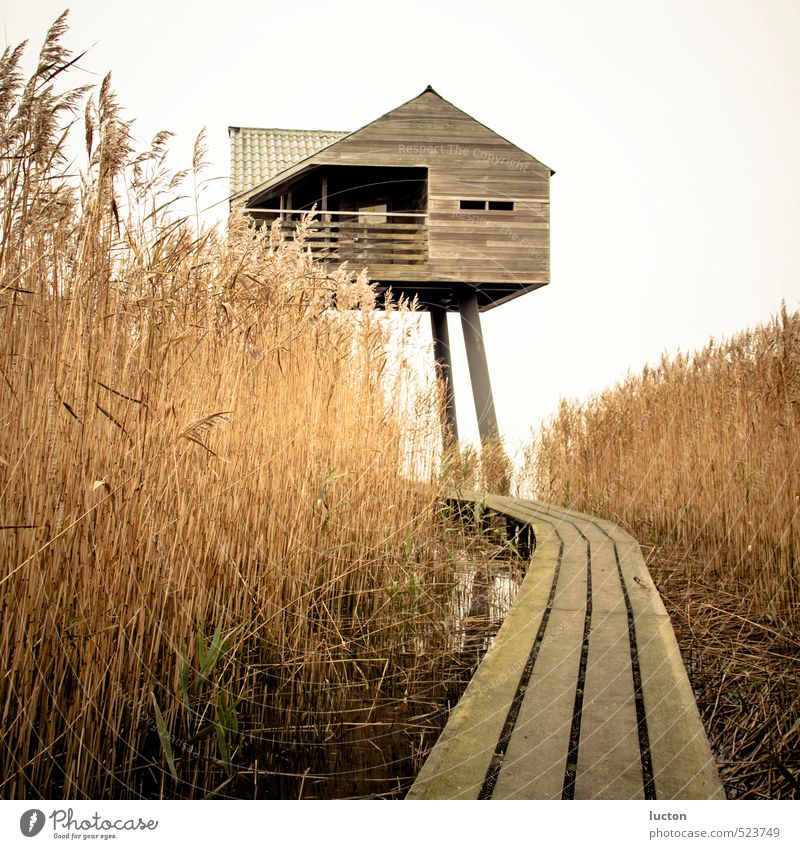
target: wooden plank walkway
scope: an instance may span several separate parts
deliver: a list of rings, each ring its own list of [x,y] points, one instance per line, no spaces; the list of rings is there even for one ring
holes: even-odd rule
[[[667,612],[651,579],[637,542],[613,523],[544,503],[496,496],[471,495],[462,500],[484,503],[490,510],[533,528],[537,544],[520,591],[500,630],[408,794],[407,799],[710,799],[725,798]]]

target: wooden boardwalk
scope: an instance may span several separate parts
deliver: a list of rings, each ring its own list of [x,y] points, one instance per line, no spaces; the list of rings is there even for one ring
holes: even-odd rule
[[[411,799],[715,799],[725,797],[667,613],[645,565],[638,543],[613,523],[544,503],[496,496],[472,496],[466,500],[481,501],[492,511],[532,527],[537,544],[517,599],[406,798]]]

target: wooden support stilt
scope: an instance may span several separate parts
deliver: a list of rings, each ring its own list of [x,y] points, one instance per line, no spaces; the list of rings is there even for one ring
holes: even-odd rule
[[[437,376],[445,381],[445,403],[443,427],[443,436],[445,444],[452,440],[458,443],[458,434],[454,390],[452,376],[452,364],[451,360],[449,334],[447,322],[447,312],[443,307],[432,305],[429,310],[431,319],[434,355],[437,369]]]
[[[497,438],[499,434],[479,314],[477,296],[475,290],[465,287],[458,291],[458,300],[475,406],[481,440],[483,443]]]

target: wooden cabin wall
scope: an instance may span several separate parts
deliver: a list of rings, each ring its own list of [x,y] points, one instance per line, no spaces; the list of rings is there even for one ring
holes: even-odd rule
[[[429,169],[428,201],[429,209],[429,260],[425,277],[430,280],[476,283],[509,283],[544,284],[549,282],[549,168],[433,93],[427,92],[313,157],[314,164],[425,166]],[[461,199],[511,200],[516,204],[513,212],[460,210]]]

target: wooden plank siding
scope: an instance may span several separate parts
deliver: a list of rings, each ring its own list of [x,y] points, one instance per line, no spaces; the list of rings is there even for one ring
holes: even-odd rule
[[[283,173],[284,178],[316,166],[371,166],[422,167],[427,168],[428,262],[414,269],[408,281],[460,283],[485,286],[482,309],[514,295],[547,284],[550,279],[550,238],[549,191],[550,169],[429,89],[421,95],[317,153]],[[460,210],[460,200],[514,201],[514,210]],[[248,203],[255,207],[275,189],[275,181],[251,193]],[[387,265],[386,282],[398,281],[400,269]],[[384,269],[369,268],[373,279],[379,280]]]

